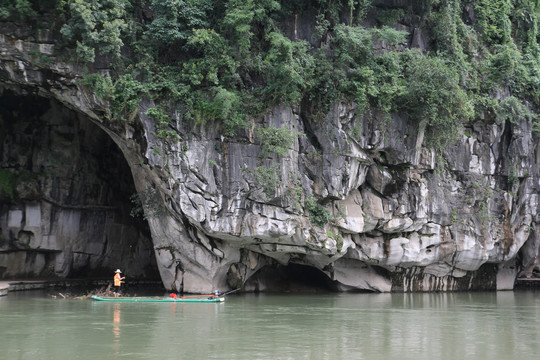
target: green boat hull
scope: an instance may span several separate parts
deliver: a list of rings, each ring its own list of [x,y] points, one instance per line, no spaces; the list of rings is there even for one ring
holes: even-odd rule
[[[186,298],[178,297],[180,298],[146,297],[101,297],[93,295],[91,299],[98,301],[124,302],[149,302],[188,303],[218,303],[226,301],[223,297],[190,297]]]

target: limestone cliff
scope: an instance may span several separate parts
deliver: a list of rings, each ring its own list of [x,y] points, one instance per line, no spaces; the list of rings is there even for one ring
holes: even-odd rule
[[[246,292],[279,288],[276,282],[289,264],[318,268],[336,290],[421,291],[484,289],[511,289],[520,270],[529,275],[537,264],[540,241],[540,159],[539,138],[532,129],[534,119],[496,123],[476,119],[467,124],[458,141],[439,153],[425,146],[425,128],[409,120],[406,114],[394,113],[389,118],[375,111],[368,115],[352,102],[335,101],[322,119],[314,119],[303,105],[277,105],[259,117],[250,118],[250,125],[235,138],[225,137],[217,124],[187,121],[177,112],[172,128],[183,136],[176,141],[163,142],[146,110],[154,105],[151,99],[142,100],[131,119],[121,122],[106,119],[107,105],[80,81],[84,69],[55,56],[51,34],[24,29],[9,22],[0,24],[0,168],[15,185],[11,194],[2,193],[0,209],[0,276],[99,276],[121,266],[131,276],[152,276],[156,264],[165,288],[190,292],[204,292],[242,287]],[[283,156],[266,151],[255,129],[263,127],[285,128],[296,135]],[[130,195],[137,192],[146,212],[146,220],[130,218]],[[409,28],[411,45],[430,41],[416,28]],[[293,24],[296,36],[302,37],[306,25]],[[35,52],[55,59],[43,63]],[[94,71],[107,71],[107,64],[98,69],[99,60]],[[272,171],[259,174],[261,166]]]

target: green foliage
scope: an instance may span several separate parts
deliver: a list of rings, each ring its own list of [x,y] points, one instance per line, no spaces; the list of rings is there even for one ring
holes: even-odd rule
[[[494,45],[494,54],[488,58],[489,62],[489,80],[495,83],[506,85],[519,94],[527,85],[527,70],[524,66],[522,56],[515,45],[512,43],[502,45]]]
[[[309,48],[308,43],[304,41],[294,42],[278,32],[272,32],[266,36],[266,40],[269,41],[269,49],[264,59],[264,71],[263,75],[266,85],[263,92],[268,100],[275,103],[286,102],[284,103],[296,104],[300,102],[305,88],[305,80],[308,76],[313,66],[313,57],[309,53]]]
[[[275,15],[281,13],[281,6],[280,1],[274,0],[227,0],[225,6],[225,10],[222,22],[223,26],[224,34],[229,41],[230,48],[229,52],[231,55],[245,71],[261,71],[262,63],[262,57],[259,51],[265,36],[270,33],[278,31],[278,25],[274,22]]]
[[[395,47],[405,41],[405,33],[388,27],[384,27],[380,29],[366,29],[362,27],[354,27],[338,25],[335,30],[334,71],[331,81],[336,90],[334,95],[328,99],[331,103],[342,96],[357,102],[361,108],[366,108],[369,104],[388,112],[392,110],[395,97],[401,90],[402,86],[400,79],[402,70],[397,53],[391,52],[376,56],[374,49],[374,42],[384,42],[390,47]]]
[[[250,46],[251,38],[253,34],[251,30],[251,25],[255,16],[254,9],[254,1],[250,0],[246,1],[234,0],[229,0],[227,4],[227,11],[223,20],[224,24],[231,34],[240,56],[248,54]]]
[[[297,138],[299,134],[287,128],[277,128],[273,126],[269,126],[267,127],[261,127],[257,128],[257,136],[262,146],[261,155],[262,158],[269,156],[272,152],[280,156],[285,156],[292,145],[295,138]]]
[[[354,63],[368,62],[373,56],[371,31],[362,27],[357,27],[341,25],[337,25],[334,30],[335,34],[335,54],[338,64],[352,67]]]
[[[173,68],[166,70],[159,68],[150,73],[152,78],[151,89],[169,93],[178,101],[185,102],[184,114],[187,119],[191,119],[203,124],[209,121],[218,121],[223,124],[225,136],[234,136],[238,130],[245,127],[247,117],[250,95],[237,89],[235,84],[238,80],[237,69],[237,61],[230,55],[231,50],[225,39],[213,29],[194,29],[183,47],[195,56],[185,62],[180,72]]]
[[[471,185],[474,190],[473,202],[475,209],[475,214],[480,223],[484,227],[486,227],[492,219],[491,214],[489,207],[489,203],[493,197],[493,190],[488,184],[483,182],[484,181],[479,179]]]
[[[193,54],[200,56],[194,57],[185,64],[183,73],[190,74],[186,69],[190,67],[198,67],[197,72],[201,74],[191,79],[186,76],[186,80],[190,82],[194,85],[200,85],[204,79],[208,84],[217,85],[220,83],[220,74],[227,75],[235,72],[237,65],[235,61],[229,54],[229,48],[227,42],[221,35],[210,29],[194,30],[192,35],[188,38],[185,48]],[[190,73],[195,73],[192,69]]]
[[[511,40],[511,22],[510,18],[513,8],[512,0],[480,0],[475,2],[475,14],[477,14],[479,27],[483,35],[484,40],[492,44],[503,44]]]
[[[140,102],[140,94],[146,90],[143,84],[137,80],[134,79],[132,74],[124,74],[119,79],[114,82],[114,91],[111,98],[111,110],[114,118],[120,118],[123,120],[131,120],[135,114],[137,107]]]
[[[484,199],[481,200],[476,202],[476,211],[475,213],[478,219],[482,226],[486,227],[491,219],[491,216],[488,203],[488,200]]]
[[[453,209],[450,215],[450,221],[452,225],[453,225],[457,224],[458,218],[458,213],[456,209]]]
[[[359,107],[358,116],[369,116],[380,113],[388,119],[390,113],[403,113],[425,129],[427,145],[439,149],[457,137],[463,122],[477,115],[489,121],[513,118],[520,122],[533,117],[533,130],[539,132],[540,124],[535,115],[540,104],[540,63],[539,28],[540,6],[537,0],[479,0],[468,4],[460,0],[425,0],[412,2],[408,8],[386,8],[369,0],[300,0],[292,2],[273,0],[229,0],[218,2],[207,0],[49,0],[55,2],[60,21],[66,20],[61,32],[67,46],[76,47],[79,60],[93,61],[97,52],[113,56],[112,77],[88,76],[85,80],[110,106],[110,118],[132,118],[142,95],[147,95],[157,104],[164,103],[183,118],[196,125],[213,122],[227,138],[240,135],[250,118],[259,117],[278,103],[299,105],[307,120],[323,121],[336,101],[354,101]],[[429,48],[423,52],[406,50],[410,33],[394,30],[397,22],[407,22],[420,20],[430,40]],[[298,14],[303,14],[308,8],[315,21],[311,30],[313,44],[291,37],[285,30]],[[33,12],[44,8],[29,0],[0,1],[0,16],[17,16],[32,8],[24,5],[34,4]],[[283,153],[283,146],[266,139],[265,155]],[[359,26],[369,11],[378,25],[372,29]],[[477,21],[470,25],[466,7],[472,4]],[[496,93],[509,93],[510,98],[499,102],[495,97]],[[125,58],[115,57],[126,44]],[[154,113],[151,118],[159,119],[162,114]]]
[[[405,44],[406,40],[407,33],[403,31],[393,29],[392,27],[386,26],[381,27],[383,28],[378,28],[370,29],[369,31],[372,41],[379,41],[384,42],[386,46],[394,47],[400,44]]]
[[[339,88],[340,80],[345,78],[345,72],[334,66],[333,62],[329,57],[328,51],[325,47],[316,51],[314,55],[314,70],[312,79],[308,82],[306,91],[308,99],[312,107],[311,112],[316,119],[323,118],[327,113],[332,103],[339,99],[341,95]]]
[[[342,252],[343,247],[344,243],[344,240],[341,234],[338,233],[336,236],[335,240],[336,240],[337,251],[340,252]]]
[[[218,87],[215,92],[214,101],[215,106],[218,110],[216,111],[218,119],[222,120],[224,124],[224,135],[231,137],[235,135],[238,130],[246,127],[247,116],[244,112],[244,105],[243,98],[233,91],[229,91],[221,87]]]
[[[537,116],[535,120],[534,120],[532,125],[532,129],[535,134],[540,135],[540,116]]]
[[[171,127],[171,123],[172,119],[170,117],[163,108],[157,106],[147,110],[145,114],[149,116],[153,119],[156,126],[156,130],[153,134],[164,142],[167,143],[173,143],[179,141],[180,137],[175,129]]]
[[[382,9],[384,10],[380,10],[377,14],[376,19],[379,24],[383,26],[391,26],[397,23],[405,14],[405,10],[403,9]]]
[[[112,80],[109,76],[104,76],[100,74],[95,73],[93,74],[89,74],[83,77],[83,79],[79,82],[82,84],[91,87],[95,94],[101,98],[105,100],[109,100],[113,96],[114,92],[114,86]]]
[[[3,195],[8,197],[10,201],[14,200],[16,180],[16,175],[11,172],[7,170],[0,169],[0,200]]]
[[[28,53],[32,58],[35,62],[36,61],[41,64],[48,64],[48,65],[52,64],[53,60],[52,58],[40,52],[39,49],[33,49],[35,50],[30,50]]]
[[[129,0],[68,0],[68,22],[62,27],[61,32],[65,39],[72,43],[76,43],[76,51],[77,55],[81,61],[94,62],[96,48],[100,54],[115,56],[120,55],[120,49],[124,44],[121,38],[123,32],[127,29],[126,14],[126,9],[130,4]]]
[[[316,41],[321,41],[323,38],[328,32],[330,28],[331,24],[325,17],[324,14],[318,14],[316,18],[316,23],[314,29],[313,40]]]
[[[215,90],[214,102],[216,107],[217,116],[221,119],[226,119],[233,114],[235,108],[239,106],[239,98],[237,94],[226,89],[218,86]]]
[[[190,93],[191,87],[181,79],[181,74],[176,67],[170,66],[159,66],[153,63],[142,63],[144,64],[139,64],[142,82],[144,82],[145,88],[150,96],[155,100],[158,100],[162,98],[169,99],[172,101],[181,101],[187,97]]]
[[[473,108],[472,103],[465,92],[459,85],[459,77],[453,66],[440,58],[427,57],[411,51],[408,55],[405,70],[405,78],[408,84],[400,99],[401,107],[406,110],[411,117],[419,122],[420,126],[426,129],[426,137],[428,146],[440,149],[449,141],[457,139],[463,123],[473,116]]]
[[[152,21],[145,32],[148,45],[159,53],[168,52],[184,45],[195,29],[203,29],[209,27],[208,16],[208,12],[213,9],[212,1],[208,0],[151,0],[150,8],[153,12],[154,17]]]
[[[290,175],[289,179],[289,183],[287,187],[286,193],[286,197],[289,202],[296,211],[302,211],[302,203],[304,196],[304,191],[302,187],[301,181],[298,175],[295,174],[294,176]]]
[[[533,116],[533,115],[521,101],[517,98],[513,96],[510,96],[501,101],[495,109],[496,116],[499,122],[503,122],[508,121],[515,124],[525,121]]]
[[[306,91],[313,106],[314,117],[319,118],[326,114],[330,105],[336,101],[345,99],[355,101],[361,109],[366,108],[371,105],[389,113],[393,109],[396,95],[401,91],[403,84],[400,79],[402,71],[398,53],[393,51],[378,55],[374,52],[374,44],[384,42],[389,48],[396,48],[400,44],[404,43],[406,33],[387,27],[383,27],[379,29],[368,29],[358,26],[336,25],[334,30],[332,51],[324,47],[314,53],[314,69]]]
[[[514,165],[512,164],[511,164],[508,169],[508,175],[507,182],[508,180],[508,185],[511,191],[516,188],[519,183],[519,179],[517,173],[517,171]]]
[[[484,86],[489,87],[496,85],[503,87],[508,87],[511,91],[513,95],[523,98],[527,98],[538,106],[540,103],[540,57],[527,53],[523,54],[514,43],[510,43],[502,45],[495,45],[493,53],[487,59],[487,80]]]
[[[350,137],[351,137],[357,141],[360,141],[362,137],[362,125],[360,122],[359,124],[355,124],[355,125],[351,127],[350,132],[348,133]]]
[[[461,41],[466,32],[466,26],[461,19],[461,5],[460,1],[452,0],[443,0],[440,8],[431,15],[430,22],[432,24],[433,36],[435,40],[435,44],[439,52],[443,52],[459,61],[464,61],[463,47]]]
[[[368,104],[377,108],[388,114],[397,110],[397,101],[400,95],[404,93],[408,85],[403,81],[403,65],[401,61],[401,55],[397,53],[390,53],[379,56],[372,65],[372,72],[370,72],[370,79],[367,84],[366,91]]]
[[[478,114],[484,116],[497,111],[498,103],[493,97],[493,90],[508,88],[512,95],[539,104],[540,95],[540,71],[537,40],[539,11],[537,1],[526,0],[514,2],[503,0],[486,0],[475,2],[475,14],[479,17],[476,26],[482,31],[477,35],[473,28],[464,24],[461,18],[462,10],[462,2],[458,0],[441,0],[437,10],[433,15],[431,20],[437,50],[446,53],[460,76],[461,85],[472,90],[468,95],[474,103]],[[486,41],[490,48],[486,49],[480,40]]]
[[[185,97],[187,106],[185,116],[193,120],[197,123],[203,124],[209,121],[219,121],[223,126],[223,135],[230,137],[236,135],[237,131],[246,127],[247,114],[245,109],[248,104],[246,99],[243,95],[233,91],[230,91],[220,86],[209,88],[209,91],[196,91],[190,94]]]
[[[16,191],[16,189],[24,189],[30,186],[36,182],[39,176],[39,174],[27,172],[23,170],[19,170],[15,172],[9,171],[11,170],[0,169],[0,202],[14,202],[19,195]]]
[[[324,227],[331,219],[331,215],[329,211],[320,204],[317,203],[313,197],[308,197],[305,202],[305,207],[308,212],[310,220],[312,223],[320,227]]]
[[[512,13],[514,22],[514,30],[515,42],[521,46],[524,50],[524,52],[536,57],[540,56],[540,44],[538,40],[539,31],[540,3],[536,0],[523,0],[514,2],[514,9]]]
[[[372,0],[347,0],[345,5],[346,9],[343,9],[348,12],[349,22],[350,26],[363,20],[366,16],[372,4]],[[335,10],[339,11],[338,9]]]
[[[33,8],[31,2],[28,0],[0,0],[0,20],[4,20],[9,18],[14,17],[20,20],[23,20],[28,17],[33,17],[37,15],[37,14]]]
[[[336,234],[332,233],[334,232],[330,230],[326,230],[328,231],[326,232],[328,237],[335,240],[336,242],[337,251],[340,252],[341,252],[343,247],[344,241],[342,236],[339,232]]]
[[[148,90],[140,81],[134,79],[132,74],[127,73],[123,75],[114,82],[110,77],[99,74],[91,74],[87,75],[81,80],[81,84],[91,87],[101,99],[110,103],[110,112],[109,117],[114,120],[130,121],[134,116],[140,101],[140,95]]]
[[[265,195],[269,198],[274,194],[276,190],[281,184],[281,175],[279,164],[275,164],[270,167],[261,166],[257,166],[255,170],[254,175],[255,182],[258,187],[262,188]]]
[[[498,107],[499,103],[498,99],[493,98],[486,94],[477,94],[471,97],[474,104],[475,113],[475,117],[480,118],[484,118],[489,120],[495,116],[495,109]]]
[[[358,0],[353,2],[357,3],[357,4],[355,8],[357,13],[358,19],[357,17],[358,22],[362,21],[367,15],[372,5],[372,0]],[[349,0],[349,4],[353,1]]]

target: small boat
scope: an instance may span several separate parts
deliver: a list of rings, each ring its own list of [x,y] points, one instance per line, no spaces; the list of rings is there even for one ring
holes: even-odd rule
[[[219,303],[225,301],[225,297],[220,297],[213,295],[197,295],[193,296],[173,297],[103,297],[92,295],[91,299],[98,301],[128,302],[164,302],[185,303],[189,302],[206,303]]]

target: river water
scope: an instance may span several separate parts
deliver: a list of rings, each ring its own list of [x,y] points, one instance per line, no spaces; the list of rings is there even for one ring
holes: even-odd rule
[[[225,303],[217,304],[192,303],[183,304],[165,303],[118,303],[56,299],[41,291],[10,292],[8,296],[0,297],[0,359],[36,360],[97,359],[335,359],[441,359],[532,359],[540,355],[540,292],[528,291],[477,293],[269,295],[240,295],[228,296]]]

